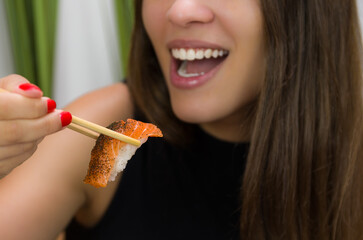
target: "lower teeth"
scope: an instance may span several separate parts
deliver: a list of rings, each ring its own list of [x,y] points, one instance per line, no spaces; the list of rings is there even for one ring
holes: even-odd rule
[[[188,78],[189,77],[195,77],[199,76],[204,75],[204,72],[198,73],[187,73],[186,70],[187,61],[185,60],[184,60],[177,71],[179,76]]]

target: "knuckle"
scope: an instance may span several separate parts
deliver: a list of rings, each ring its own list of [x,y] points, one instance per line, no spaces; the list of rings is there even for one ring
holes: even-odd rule
[[[12,170],[13,169],[17,166],[17,161],[14,161],[14,159],[7,159],[9,160],[5,160],[1,161],[0,166],[0,179],[4,177],[9,174]]]
[[[0,146],[0,162],[8,160],[14,158],[16,158],[16,156],[25,155],[23,154],[30,155],[31,155],[36,151],[38,143],[37,141],[33,141],[33,142],[24,143],[20,144],[8,145],[4,146]]]
[[[29,157],[33,155],[36,151],[38,148],[37,144],[36,146],[35,144],[32,149],[29,151],[28,150],[29,156]]]
[[[24,82],[29,82],[26,78],[18,74],[12,74],[10,75],[9,76],[9,81]]]
[[[59,115],[57,112],[53,112],[53,113],[46,115],[47,116],[43,119],[42,126],[43,130],[44,128],[45,135],[47,135],[55,132],[61,129],[61,127],[59,123]]]
[[[26,143],[22,145],[22,152],[34,152],[36,150],[38,142],[37,144],[36,140],[35,142]]]
[[[16,74],[11,74],[1,79],[2,81],[1,80],[1,85],[5,86],[5,87],[15,84],[13,83],[26,82],[30,82],[27,79],[20,75]]]
[[[4,119],[9,113],[10,103],[5,98],[1,96],[0,99],[0,119]]]
[[[31,155],[32,154],[36,151],[38,143],[37,141],[33,141],[31,142],[15,145],[17,146],[16,153],[17,155],[22,154],[23,154],[27,153]]]
[[[27,152],[24,154],[20,155],[16,157],[10,158],[0,161],[0,179],[6,176],[7,175],[14,169],[20,165],[30,157],[33,153],[34,152]]]
[[[4,124],[2,132],[2,136],[5,140],[5,142],[9,144],[13,144],[18,142],[21,140],[22,136],[22,130],[20,123],[17,121],[9,121],[5,124]]]
[[[37,105],[38,114],[42,116],[48,113],[48,99],[44,100],[37,100],[36,99]]]
[[[33,145],[29,150],[23,152],[22,156],[21,154],[22,157],[19,162],[18,165],[19,165],[25,161],[32,156],[37,149],[37,145]]]
[[[40,117],[46,114],[46,107],[44,105],[43,101],[35,99],[31,99],[30,102],[30,108],[33,110],[31,111],[32,117]]]
[[[26,80],[25,79],[25,78],[18,74],[11,74],[7,77],[11,78],[22,79]]]
[[[52,118],[46,118],[43,126],[45,130],[46,134],[48,134],[52,133],[56,131],[54,122]]]
[[[0,179],[2,179],[4,177],[9,173],[10,173],[11,169],[7,164],[3,163],[1,163],[0,166]]]

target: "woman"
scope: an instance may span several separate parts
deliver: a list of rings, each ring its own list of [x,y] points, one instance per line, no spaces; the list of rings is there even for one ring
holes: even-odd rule
[[[26,237],[37,239],[53,237],[67,225],[67,238],[163,239],[360,239],[362,222],[361,204],[362,136],[362,98],[361,43],[355,1],[321,0],[274,1],[240,0],[222,1],[212,0],[136,0],[135,25],[127,85],[119,84],[84,96],[69,106],[67,111],[105,126],[113,121],[130,117],[156,123],[164,133],[164,139],[151,139],[139,149],[121,176],[105,189],[96,189],[82,183],[93,142],[69,130],[46,137],[34,155],[0,181],[0,203],[4,208],[0,217],[1,232],[10,239]],[[33,89],[25,93],[16,87],[25,80],[17,76],[10,76],[0,81],[3,87],[28,98],[12,94],[1,95],[15,105],[16,109],[2,105],[3,118],[0,127],[9,126],[4,116],[15,120],[17,131],[13,138],[2,136],[2,156],[10,156],[11,151],[16,152],[17,163],[28,159],[19,144],[35,139],[29,146],[34,146],[42,136],[58,130],[68,122],[50,107],[45,107],[48,101]],[[16,111],[30,101],[34,101],[36,106],[22,108],[40,108],[37,116],[28,116],[22,111]],[[25,123],[36,125],[47,121],[50,127],[37,135]]]

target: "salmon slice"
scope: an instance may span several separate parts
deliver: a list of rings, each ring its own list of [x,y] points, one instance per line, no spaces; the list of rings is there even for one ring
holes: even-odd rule
[[[118,173],[124,170],[128,161],[135,153],[139,147],[134,146],[113,138],[101,134],[98,138],[94,147],[91,153],[91,159],[89,165],[87,174],[84,180],[84,183],[93,185],[95,187],[106,187],[109,181],[114,181]],[[150,123],[146,123],[132,119],[128,119],[126,122],[122,121],[118,121],[111,124],[108,128],[133,138],[138,139],[142,143],[146,142],[148,137],[162,137],[163,135],[160,129]]]

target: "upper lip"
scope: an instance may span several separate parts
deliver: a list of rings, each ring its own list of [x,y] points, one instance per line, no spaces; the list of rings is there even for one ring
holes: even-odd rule
[[[167,43],[167,47],[170,49],[177,48],[204,48],[219,49],[228,50],[217,44],[199,40],[194,40],[176,39],[178,40],[173,40]]]

